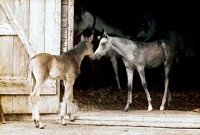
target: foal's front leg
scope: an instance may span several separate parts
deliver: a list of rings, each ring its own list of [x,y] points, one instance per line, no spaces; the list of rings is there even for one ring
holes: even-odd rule
[[[117,62],[115,54],[114,56],[111,56],[110,59],[114,70],[115,76],[115,80],[117,81],[118,89],[121,89],[120,81],[118,73],[118,69]]]
[[[66,104],[67,106],[67,113],[71,121],[74,121],[75,119],[72,115],[71,105],[73,98],[73,87],[75,79],[73,78],[67,78],[67,80],[62,80],[64,81],[65,89],[64,95],[63,97],[63,101],[62,103],[60,115],[62,122],[63,125],[66,125],[66,123],[64,119],[64,118],[66,111]]]
[[[148,103],[148,111],[152,111],[153,109],[151,102],[151,99],[147,86],[145,75],[144,67],[138,67],[137,70],[139,74],[143,88],[146,94]]]

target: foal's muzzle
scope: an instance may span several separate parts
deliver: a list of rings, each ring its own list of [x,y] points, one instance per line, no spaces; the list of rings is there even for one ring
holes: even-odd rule
[[[89,56],[91,55],[87,55],[91,60],[95,60],[96,59],[95,55]]]
[[[98,60],[102,57],[100,54],[95,54],[95,59],[99,59]]]

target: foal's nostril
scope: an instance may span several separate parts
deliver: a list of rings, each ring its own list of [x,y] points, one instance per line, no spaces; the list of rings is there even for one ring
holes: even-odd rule
[[[100,59],[101,57],[101,55],[96,55],[96,59]]]
[[[100,59],[101,57],[101,55],[97,53],[95,53],[95,59]]]

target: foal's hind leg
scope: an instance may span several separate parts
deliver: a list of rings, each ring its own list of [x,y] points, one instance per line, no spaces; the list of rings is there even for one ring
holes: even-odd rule
[[[172,101],[170,89],[168,87],[167,98],[167,104],[166,108],[167,110],[171,109],[171,101]]]
[[[32,80],[33,82],[32,83],[30,96],[31,100],[32,110],[32,120],[34,120],[35,126],[38,127],[39,127],[39,123],[36,122],[35,108],[34,104],[33,103],[33,96],[32,92],[33,92],[35,88],[36,82],[35,78],[33,76]]]
[[[34,82],[35,86],[34,89],[30,94],[31,98],[32,108],[33,119],[36,127],[40,127],[38,128],[42,129],[44,128],[44,124],[43,126],[42,122],[40,122],[39,107],[38,103],[39,105],[40,92],[41,87],[42,89],[42,85],[44,81],[43,79],[39,80],[39,79],[35,82],[37,83]]]
[[[168,98],[168,105],[170,105],[171,99],[171,94],[169,90],[168,89],[169,81],[169,77],[170,67],[165,60],[164,64],[165,76],[165,89],[163,97],[161,107],[160,105],[160,110],[164,110],[165,105],[166,101],[167,96]]]
[[[165,109],[170,109],[171,105],[171,99],[172,101],[171,94],[169,87],[168,85],[167,96],[167,107],[166,105],[167,108]],[[161,65],[159,68],[161,73],[162,79],[163,77],[164,83],[165,83],[165,76],[166,76],[163,70],[163,68]],[[165,85],[165,84],[164,84],[164,85]]]

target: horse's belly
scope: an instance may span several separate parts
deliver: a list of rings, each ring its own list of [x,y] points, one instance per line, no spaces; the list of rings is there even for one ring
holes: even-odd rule
[[[61,79],[62,77],[62,76],[59,71],[53,70],[49,72],[49,77],[53,79]]]
[[[155,68],[159,66],[163,63],[164,59],[164,52],[160,46],[156,45],[151,47],[150,48],[149,46],[145,52],[145,59],[146,67],[149,68]]]
[[[64,75],[63,70],[64,64],[62,62],[58,61],[56,60],[58,59],[53,58],[51,62],[51,65],[49,67],[49,77],[55,79],[59,79],[63,78],[63,73]]]
[[[156,56],[152,57],[154,56],[150,57],[152,56],[147,57],[146,62],[145,61],[146,65],[146,68],[155,68],[161,65],[164,61],[164,59],[163,54],[161,54]]]
[[[64,75],[65,76],[64,72],[63,74],[63,68],[57,65],[54,65],[53,67],[52,65],[49,71],[49,77],[55,79],[62,79]]]

